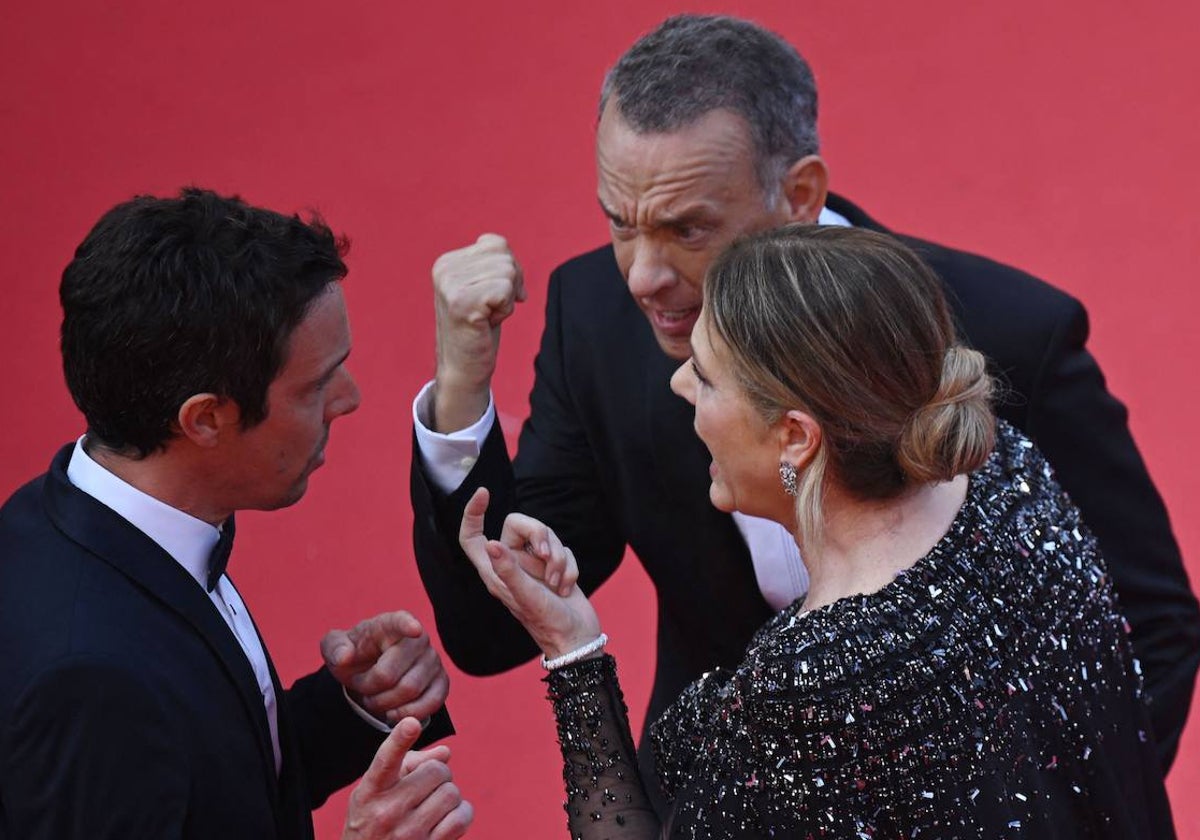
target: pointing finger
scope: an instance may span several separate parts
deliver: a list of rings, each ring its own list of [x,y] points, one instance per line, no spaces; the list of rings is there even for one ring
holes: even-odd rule
[[[370,791],[376,791],[386,789],[396,783],[402,775],[404,758],[421,734],[421,725],[416,719],[410,717],[400,721],[380,746],[362,780],[362,785]]]
[[[379,652],[403,639],[420,637],[424,631],[420,623],[412,614],[401,610],[381,614],[361,622],[350,629],[347,634],[356,647],[356,652],[361,656],[377,656]]]

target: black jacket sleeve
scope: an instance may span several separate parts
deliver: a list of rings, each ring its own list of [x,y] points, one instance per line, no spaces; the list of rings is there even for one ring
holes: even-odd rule
[[[1200,658],[1200,613],[1164,505],[1132,437],[1125,407],[1108,390],[1098,363],[1086,347],[1090,326],[1084,306],[1075,298],[1026,273],[985,258],[908,237],[900,237],[924,257],[943,280],[967,342],[988,356],[1004,389],[997,403],[997,414],[1023,431],[1039,446],[1096,537],[1113,578],[1121,607],[1131,626],[1134,651],[1140,661],[1164,771],[1170,768],[1189,709]]]
[[[1103,375],[1085,345],[1089,329],[1086,311],[1074,300],[1068,317],[1062,320],[1045,345],[1037,375],[1029,394],[1024,429],[1042,450],[1098,540],[1116,585],[1120,605],[1132,628],[1132,643],[1141,663],[1163,770],[1171,767],[1188,714],[1200,657],[1200,614],[1163,504],[1129,431],[1126,408],[1108,392]]]
[[[297,680],[286,693],[286,710],[280,709],[291,717],[295,743],[303,770],[308,807],[315,810],[333,793],[351,783],[364,773],[386,735],[360,718],[350,706],[338,682],[326,668]],[[444,707],[433,715],[414,747],[420,749],[455,732]]]
[[[625,702],[617,679],[615,661],[609,656],[570,665],[552,672],[547,676],[548,696],[554,708],[559,742],[564,764],[563,774],[567,798],[565,805],[570,836],[579,840],[651,840],[659,836],[662,828],[640,776]]]

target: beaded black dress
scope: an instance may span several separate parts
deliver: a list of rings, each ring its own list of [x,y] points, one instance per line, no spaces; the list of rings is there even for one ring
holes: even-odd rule
[[[806,614],[800,601],[779,613],[757,633],[738,668],[711,672],[688,688],[651,730],[663,786],[673,805],[667,825],[661,827],[638,779],[635,751],[611,656],[558,669],[547,677],[565,764],[568,821],[572,838],[862,838],[1173,838],[1174,829],[1148,725],[1136,662],[1097,546],[1032,443],[1002,423],[988,463],[971,475],[967,496],[949,531],[930,553],[877,593],[847,598]]]

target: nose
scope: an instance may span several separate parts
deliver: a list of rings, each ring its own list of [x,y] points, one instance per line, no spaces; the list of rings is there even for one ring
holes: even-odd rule
[[[662,247],[646,237],[640,237],[633,245],[634,252],[627,279],[629,289],[634,298],[652,298],[664,289],[674,285],[677,280],[677,276]]]
[[[337,376],[339,380],[336,384],[335,396],[330,401],[327,407],[327,421],[353,412],[358,409],[361,402],[361,393],[352,375],[342,367]]]
[[[670,379],[670,386],[673,392],[695,406],[695,391],[696,381],[692,371],[690,359],[678,367]]]

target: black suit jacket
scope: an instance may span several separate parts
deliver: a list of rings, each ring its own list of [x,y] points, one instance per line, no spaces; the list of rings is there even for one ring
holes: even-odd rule
[[[324,668],[283,691],[272,667],[277,696],[282,769],[277,778],[263,699],[247,657],[205,593],[178,563],[133,525],[69,483],[65,472],[73,448],[67,445],[55,458],[48,473],[17,491],[0,512],[0,732],[0,838],[309,838],[313,836],[310,810],[363,772],[384,736],[354,715],[333,676]],[[426,732],[426,741],[451,732],[444,710]]]
[[[430,484],[414,447],[412,482],[416,556],[446,651],[464,671],[491,674],[526,661],[536,650],[524,631],[486,591],[455,543],[462,509],[475,487],[487,485],[493,494],[487,529],[495,535],[505,513],[515,509],[546,521],[576,553],[584,590],[593,591],[617,568],[627,545],[635,551],[656,586],[658,609],[658,665],[647,720],[653,720],[688,683],[713,666],[737,664],[752,633],[772,614],[758,589],[748,551],[732,519],[709,504],[709,456],[692,429],[692,407],[669,392],[668,381],[677,364],[662,353],[620,275],[609,246],[571,260],[555,271],[549,284],[545,329],[536,363],[530,416],[523,428],[515,461],[510,464],[499,427],[494,427],[480,458],[461,488],[447,497]],[[1187,714],[1200,655],[1200,616],[1163,506],[1130,435],[1124,407],[1107,392],[1102,374],[1085,347],[1089,323],[1080,302],[1030,275],[984,258],[903,236],[941,276],[965,339],[986,354],[1008,389],[996,413],[1034,438],[1097,535],[1113,573],[1143,666],[1164,766],[1170,765]],[[857,226],[883,230],[852,203],[831,195],[827,205]]]

